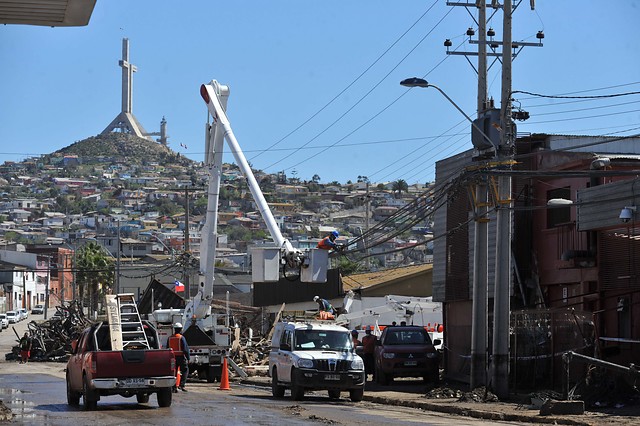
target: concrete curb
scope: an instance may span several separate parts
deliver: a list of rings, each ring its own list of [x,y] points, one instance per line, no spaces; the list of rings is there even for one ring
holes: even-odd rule
[[[521,415],[487,410],[479,410],[451,404],[434,403],[411,400],[401,400],[403,399],[367,395],[365,390],[364,400],[370,402],[387,405],[400,406],[421,409],[426,411],[430,411],[488,420],[534,423],[582,426],[592,426],[593,422],[587,422],[580,420],[563,417],[553,416],[528,415],[524,414]],[[263,380],[255,380],[249,379],[242,379],[239,383],[265,387],[270,387],[270,383]]]

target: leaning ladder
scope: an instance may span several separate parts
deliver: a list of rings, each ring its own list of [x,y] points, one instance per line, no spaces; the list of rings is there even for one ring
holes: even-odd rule
[[[133,294],[119,294],[117,295],[107,295],[107,311],[109,319],[109,326],[111,346],[112,350],[141,349],[151,349],[149,345]]]

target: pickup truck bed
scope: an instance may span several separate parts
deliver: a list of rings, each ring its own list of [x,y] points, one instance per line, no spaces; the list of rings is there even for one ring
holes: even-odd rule
[[[146,334],[153,349],[142,350],[136,349],[112,351],[110,345],[108,323],[97,323],[85,330],[75,344],[66,368],[67,402],[71,405],[78,405],[81,396],[86,409],[95,409],[101,396],[116,395],[131,397],[135,395],[139,403],[147,403],[151,394],[156,393],[159,407],[167,407],[171,405],[172,389],[175,384],[175,358],[171,349],[157,349],[158,338],[155,329],[147,323],[144,324]]]

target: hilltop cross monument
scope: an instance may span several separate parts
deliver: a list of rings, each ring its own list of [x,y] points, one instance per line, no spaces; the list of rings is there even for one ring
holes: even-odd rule
[[[133,134],[141,138],[153,140],[150,136],[134,116],[132,111],[133,97],[133,73],[137,71],[137,67],[129,62],[129,40],[123,37],[123,43],[122,58],[119,62],[119,66],[122,67],[122,110],[110,124],[102,131],[101,136],[109,134],[111,132],[118,130],[123,133]],[[163,136],[164,142],[166,145],[166,136]]]

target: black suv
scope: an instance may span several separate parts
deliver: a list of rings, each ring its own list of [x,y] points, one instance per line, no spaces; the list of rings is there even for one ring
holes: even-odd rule
[[[437,383],[439,379],[439,353],[434,346],[441,343],[439,339],[432,341],[424,327],[418,326],[393,326],[384,328],[380,338],[376,343],[375,352],[375,378],[378,383],[386,385],[395,377],[422,377],[425,382]]]

